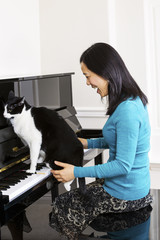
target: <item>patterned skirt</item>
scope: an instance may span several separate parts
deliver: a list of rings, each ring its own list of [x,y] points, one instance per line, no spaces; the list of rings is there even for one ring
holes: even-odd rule
[[[75,189],[65,193],[57,197],[53,203],[53,207],[52,211],[49,215],[49,223],[52,228],[64,235],[70,240],[74,240],[78,239],[78,235],[81,234],[84,229],[95,219],[101,214],[108,213],[117,213],[135,211],[145,207],[149,205],[152,201],[152,197],[150,193],[144,198],[132,201],[125,200],[121,200],[113,197],[105,191],[102,185],[104,183],[100,180],[95,182],[87,185],[86,186],[87,197],[80,193],[79,189]]]

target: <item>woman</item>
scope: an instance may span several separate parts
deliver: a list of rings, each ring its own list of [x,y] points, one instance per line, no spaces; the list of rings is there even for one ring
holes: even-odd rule
[[[67,164],[56,162],[57,165],[64,168],[58,171],[54,170],[51,171],[57,180],[63,182],[69,181],[77,177],[95,177],[100,179],[104,179],[104,183],[95,182],[94,184],[87,185],[87,193],[91,200],[86,201],[76,189],[58,197],[53,204],[53,213],[50,220],[51,227],[55,227],[55,221],[62,232],[66,234],[71,239],[76,239],[76,237],[98,215],[105,212],[122,212],[135,211],[148,205],[152,202],[152,198],[149,192],[150,188],[149,160],[148,155],[150,147],[150,127],[148,114],[146,106],[148,102],[147,98],[141,90],[130,74],[121,58],[115,49],[109,45],[104,43],[96,43],[86,50],[81,56],[80,61],[82,71],[86,78],[87,85],[93,88],[97,88],[97,92],[102,98],[108,96],[108,105],[107,114],[109,117],[103,128],[103,137],[96,139],[79,139],[85,148],[100,148],[109,149],[109,158],[107,163],[89,167],[78,167]]]

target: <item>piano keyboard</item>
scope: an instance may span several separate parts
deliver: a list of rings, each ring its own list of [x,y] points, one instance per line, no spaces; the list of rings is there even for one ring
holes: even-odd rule
[[[41,169],[36,171],[36,174],[28,174],[24,175],[24,179],[20,179],[15,185],[9,187],[8,189],[2,190],[2,194],[4,195],[8,195],[9,197],[9,202],[11,202],[15,199],[17,198],[24,193],[36,185],[44,180],[49,176],[51,175],[50,169],[46,167],[42,167]],[[14,180],[13,181],[14,183]]]
[[[38,170],[36,170],[36,174],[30,174],[25,172],[27,171],[20,170],[16,172],[10,176],[6,177],[6,179],[2,179],[0,183],[0,189],[3,195],[5,195],[9,196],[9,202],[11,202],[27,191],[41,182],[51,175],[50,169],[45,166],[42,164],[38,164],[38,168],[41,168]],[[89,149],[84,149],[84,156],[91,150]],[[27,168],[29,167],[28,165]]]

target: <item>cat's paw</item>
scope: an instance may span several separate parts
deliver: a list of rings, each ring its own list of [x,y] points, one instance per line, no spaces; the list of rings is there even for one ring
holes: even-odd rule
[[[72,179],[71,181],[64,183],[64,186],[67,191],[70,191],[71,189],[71,185],[73,181]]]
[[[33,170],[29,169],[25,171],[28,173],[32,173],[32,174],[36,173],[36,170]]]
[[[37,163],[43,163],[44,162],[44,158],[43,157],[39,157]]]
[[[50,169],[51,169],[50,165],[48,164],[50,163],[45,163],[46,167]]]
[[[38,161],[38,163],[43,163],[46,157],[46,153],[42,150],[40,150]]]

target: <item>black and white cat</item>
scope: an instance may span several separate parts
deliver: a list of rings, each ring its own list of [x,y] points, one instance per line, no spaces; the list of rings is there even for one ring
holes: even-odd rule
[[[59,169],[61,168],[54,164],[55,160],[71,164],[78,166],[82,166],[83,158],[83,147],[81,143],[74,132],[71,128],[65,121],[55,110],[51,110],[44,107],[31,107],[27,102],[24,97],[16,97],[12,91],[8,94],[8,99],[5,105],[4,113],[4,117],[11,120],[12,125],[15,132],[20,138],[26,142],[29,147],[30,151],[30,158],[31,160],[30,169],[26,170],[31,173],[35,173],[38,160],[39,161],[44,161],[49,164],[52,169]],[[84,187],[85,183],[84,179],[79,179],[80,188]],[[69,191],[71,182],[67,182],[69,183],[65,183],[65,188]]]

